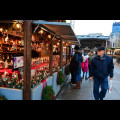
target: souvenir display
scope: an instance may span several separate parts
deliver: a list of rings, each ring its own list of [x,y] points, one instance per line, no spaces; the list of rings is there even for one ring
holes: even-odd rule
[[[26,26],[23,21],[19,22],[20,21],[16,20],[18,22],[4,23],[0,23],[0,89],[7,89],[10,95],[9,94],[9,99],[12,96],[17,97],[13,94],[15,91],[15,95],[21,94],[23,91],[23,93],[27,91],[26,88],[30,89],[31,86],[31,94],[37,94],[33,92],[36,92],[36,88],[42,88],[38,87],[43,85],[43,89],[39,92],[43,93],[43,99],[47,99],[54,100],[55,98],[55,94],[52,87],[51,88],[47,87],[47,83],[48,85],[50,84],[54,85],[54,83],[59,85],[63,85],[65,81],[65,78],[62,71],[60,72],[63,68],[60,68],[61,63],[64,62],[64,66],[65,65],[67,56],[66,55],[66,49],[64,49],[63,54],[63,61],[59,61],[62,60],[60,56],[62,56],[61,53],[61,47],[62,49],[60,42],[62,38],[59,36],[52,33],[46,29],[39,25],[32,23],[31,32],[33,34],[30,34],[31,38],[32,39],[28,39],[29,38],[26,33],[26,29],[24,27]],[[66,74],[70,74],[67,66],[66,70]],[[0,99],[5,99],[4,96],[0,96]],[[49,98],[45,98],[47,94],[49,93]],[[24,39],[26,44],[29,45],[27,48],[25,43],[24,45]],[[41,91],[44,91],[49,92],[45,94]],[[59,77],[54,77],[57,73]],[[28,59],[28,55],[30,55],[30,59]],[[31,69],[31,76],[29,76],[30,74],[29,75]],[[27,52],[27,56],[25,56],[26,54],[26,50]],[[51,90],[51,91],[50,95],[49,90]],[[32,95],[31,98],[35,96],[33,95]],[[24,73],[28,71],[28,73]],[[25,37],[27,38],[26,40]]]

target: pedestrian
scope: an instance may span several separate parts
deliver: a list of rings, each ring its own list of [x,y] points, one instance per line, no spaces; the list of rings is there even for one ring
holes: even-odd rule
[[[110,76],[110,80],[114,79],[113,78],[113,72],[114,68],[113,59],[109,56],[105,55],[105,47],[102,46],[98,48],[97,51],[97,55],[93,58],[91,63],[89,75],[91,77],[88,79],[93,80],[94,80],[93,91],[94,96],[95,100],[103,100],[103,99],[105,96],[108,89],[108,76]],[[101,86],[101,91],[99,91],[99,87]]]
[[[74,83],[76,84],[76,86],[72,88],[74,89],[80,89],[81,87],[81,63],[83,60],[82,55],[79,51],[80,47],[79,49],[79,46],[76,45],[74,48],[75,53],[73,57],[72,58],[71,62],[70,63],[70,67],[71,77],[72,75],[71,83],[75,84]]]
[[[88,68],[90,72],[91,60],[92,62],[92,60],[95,56],[93,52],[94,51],[91,51],[87,54],[89,55],[88,62]]]
[[[89,79],[88,78],[87,75],[88,77],[88,55],[83,57],[85,58],[85,61],[82,63],[84,63],[84,67],[82,68],[83,74],[83,75],[82,79],[84,79],[84,74],[85,76],[85,80]]]
[[[82,48],[82,53],[85,57],[85,53],[83,49]]]

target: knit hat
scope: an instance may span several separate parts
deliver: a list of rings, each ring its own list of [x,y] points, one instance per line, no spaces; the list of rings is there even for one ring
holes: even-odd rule
[[[81,48],[77,45],[75,45],[74,49],[77,50],[79,50]]]

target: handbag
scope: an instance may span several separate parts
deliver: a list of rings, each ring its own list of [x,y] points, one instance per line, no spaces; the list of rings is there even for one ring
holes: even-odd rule
[[[81,63],[81,68],[84,68],[84,62]]]

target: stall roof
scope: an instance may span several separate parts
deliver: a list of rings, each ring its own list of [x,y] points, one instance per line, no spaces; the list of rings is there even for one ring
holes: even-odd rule
[[[70,41],[78,41],[78,40],[74,32],[73,31],[71,26],[70,23],[58,22],[53,22],[38,20],[33,20],[34,25],[35,24],[38,24],[42,27],[51,32],[57,35],[58,37],[59,35],[62,39]]]
[[[32,20],[33,24],[38,24],[45,29],[54,34],[55,34],[60,37],[64,40],[66,41],[77,42],[79,45],[79,42],[74,32],[73,31],[72,27],[71,27],[70,23],[58,22],[52,22],[41,20],[33,20],[33,22]],[[0,20],[0,23],[10,23],[19,22],[17,21],[22,22],[24,21],[22,20]]]
[[[0,23],[11,23],[20,22],[24,22],[21,20],[0,20]]]

